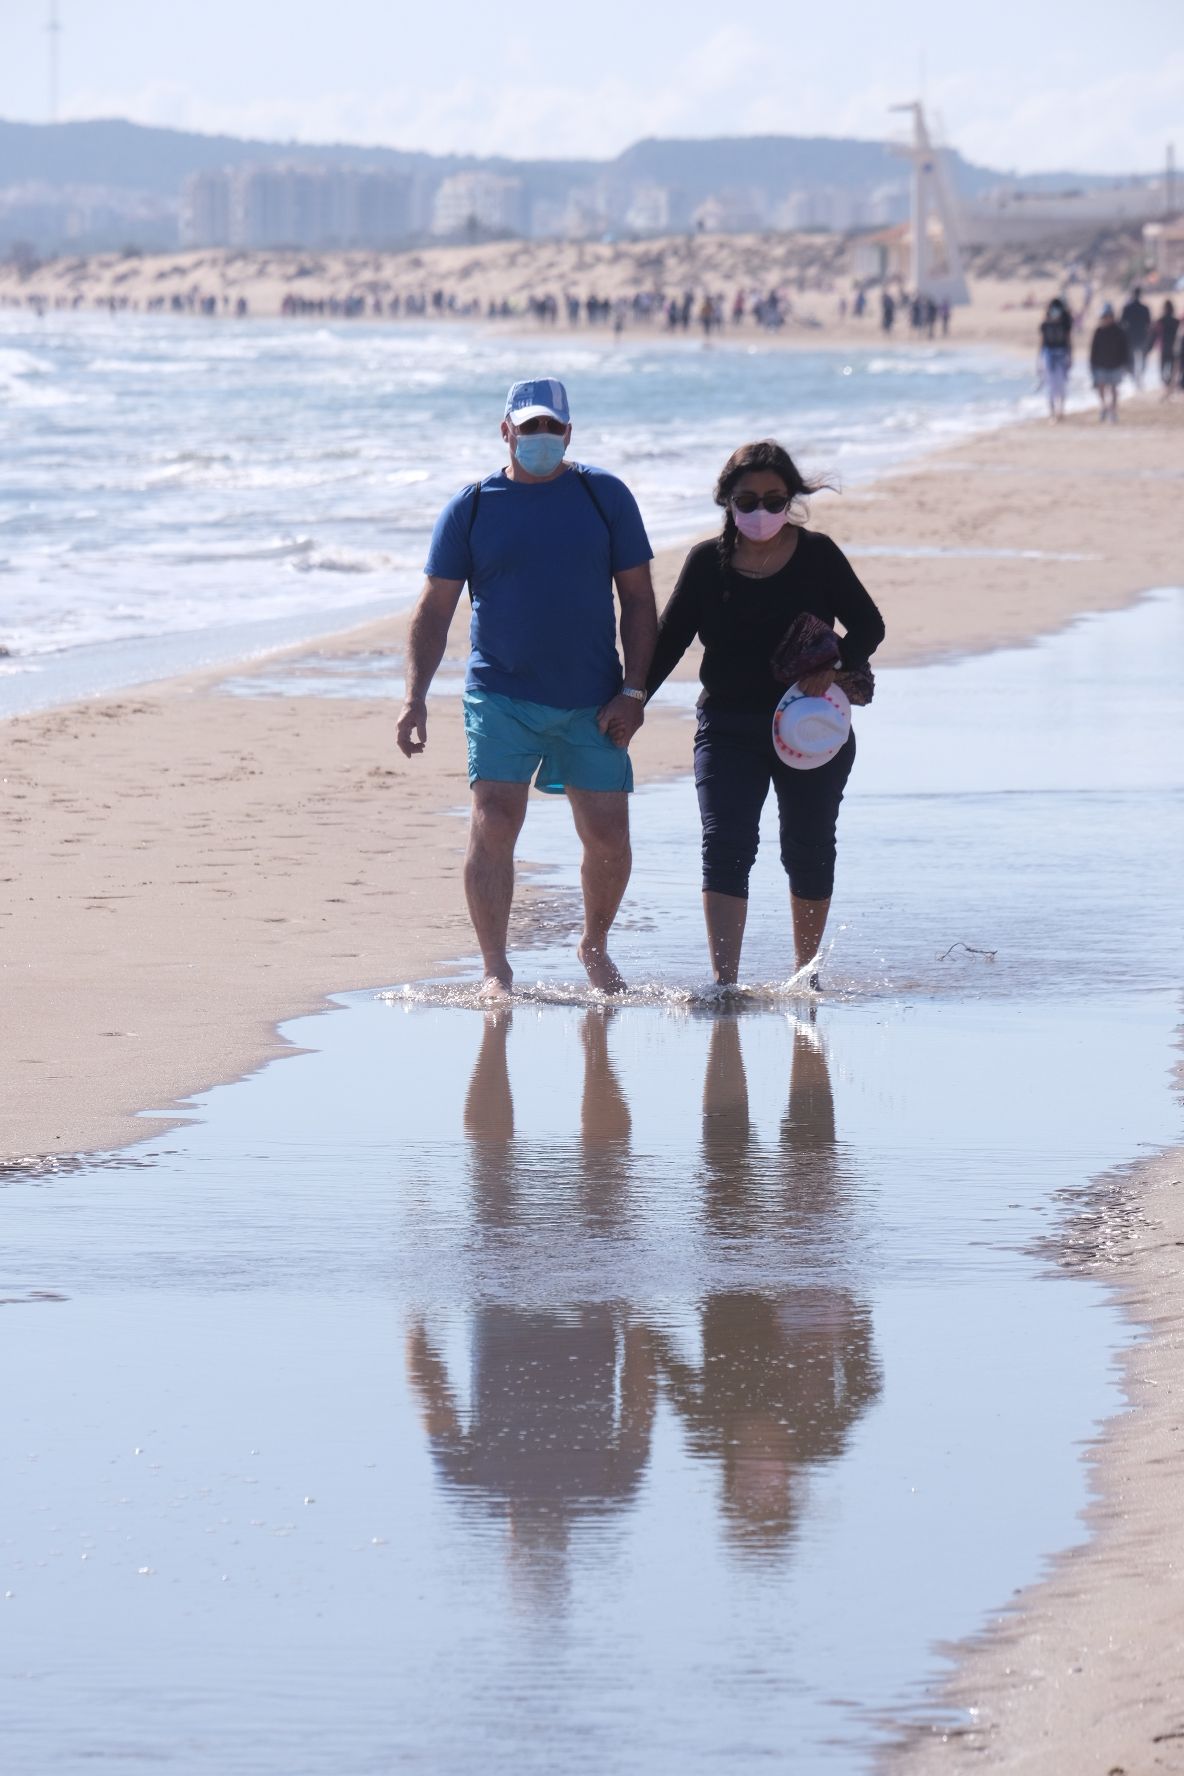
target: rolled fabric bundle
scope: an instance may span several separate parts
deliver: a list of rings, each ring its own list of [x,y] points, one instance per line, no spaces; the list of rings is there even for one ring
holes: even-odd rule
[[[825,669],[837,669],[842,661],[837,639],[832,629],[811,613],[802,612],[793,619],[774,652],[770,663],[774,678],[788,686],[803,677]]]
[[[837,684],[842,688],[851,704],[859,706],[870,704],[874,695],[874,676],[868,664],[843,669],[840,647],[833,629],[811,613],[803,612],[793,619],[774,652],[770,664],[773,675],[780,683],[790,685],[819,671],[835,670]]]
[[[874,675],[869,664],[836,672],[835,682],[845,693],[850,703],[855,706],[866,706],[873,701],[875,685]]]

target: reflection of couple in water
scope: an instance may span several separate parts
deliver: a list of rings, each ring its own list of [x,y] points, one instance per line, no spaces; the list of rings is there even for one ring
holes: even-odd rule
[[[880,1390],[869,1311],[850,1290],[814,1280],[806,1286],[715,1290],[694,1303],[692,1331],[634,1301],[586,1301],[560,1310],[491,1303],[473,1309],[468,1408],[427,1321],[408,1330],[408,1369],[437,1466],[446,1483],[506,1519],[517,1557],[542,1569],[561,1568],[572,1524],[623,1508],[637,1496],[647,1466],[658,1398],[673,1406],[691,1454],[719,1472],[722,1519],[734,1544],[768,1550],[789,1542],[799,1512],[803,1472],[842,1453],[850,1427]],[[775,1149],[762,1149],[752,1128],[739,1020],[721,1017],[712,1023],[702,1102],[703,1225],[710,1238],[726,1245],[758,1236],[764,1262],[780,1241],[790,1261],[823,1248],[843,1207],[844,1185],[826,1059],[811,1030],[795,1028],[786,1105]],[[530,1223],[532,1190],[559,1178],[588,1235],[628,1235],[631,1114],[608,1052],[608,1013],[592,1010],[583,1021],[584,1079],[579,1150],[569,1166],[516,1135],[509,1063],[510,1019],[488,1017],[466,1104],[475,1218],[490,1234]]]

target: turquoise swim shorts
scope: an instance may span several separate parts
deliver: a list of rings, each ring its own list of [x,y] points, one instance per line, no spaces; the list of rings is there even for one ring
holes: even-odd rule
[[[470,781],[533,782],[540,791],[559,795],[568,787],[596,791],[633,791],[633,775],[628,750],[617,747],[597,726],[598,708],[556,708],[491,692],[465,691],[463,701]]]

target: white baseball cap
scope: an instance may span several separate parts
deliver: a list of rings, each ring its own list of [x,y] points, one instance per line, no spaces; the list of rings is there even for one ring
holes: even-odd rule
[[[804,770],[817,768],[835,757],[845,743],[851,731],[851,705],[846,695],[838,685],[832,684],[823,697],[808,697],[796,682],[786,692],[778,704],[772,722],[773,744],[779,758],[792,768]]]

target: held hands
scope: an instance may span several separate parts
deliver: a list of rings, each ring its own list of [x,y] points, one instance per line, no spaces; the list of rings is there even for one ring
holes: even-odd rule
[[[600,709],[597,720],[600,731],[608,736],[618,748],[627,749],[633,737],[643,724],[645,705],[639,700],[619,693]]]
[[[808,697],[823,697],[835,682],[836,672],[830,668],[825,668],[799,678],[798,683],[801,690]]]
[[[427,743],[427,718],[425,701],[418,699],[405,701],[397,723],[396,739],[399,750],[409,758],[424,751]]]

